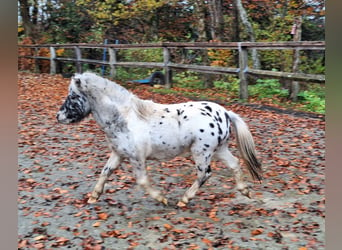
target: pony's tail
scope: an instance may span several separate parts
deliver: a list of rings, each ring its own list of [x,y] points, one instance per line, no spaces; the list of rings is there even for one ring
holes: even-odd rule
[[[262,171],[261,164],[256,157],[256,153],[254,141],[247,125],[240,116],[235,113],[231,111],[228,111],[229,118],[232,123],[236,133],[238,148],[243,159],[248,168],[249,173],[250,173],[254,180],[261,182],[262,178]]]

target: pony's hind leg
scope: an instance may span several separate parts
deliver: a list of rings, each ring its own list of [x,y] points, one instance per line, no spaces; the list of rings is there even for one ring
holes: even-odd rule
[[[226,146],[222,146],[214,155],[215,159],[220,161],[227,166],[233,170],[235,179],[236,181],[236,186],[239,191],[244,195],[250,198],[250,193],[247,184],[244,182],[241,168],[239,162],[238,158],[234,157],[231,153]]]
[[[161,192],[158,190],[153,189],[148,178],[146,169],[144,161],[135,160],[131,160],[131,164],[133,165],[136,177],[137,184],[143,188],[151,197],[167,206],[168,202],[167,199],[163,196]]]
[[[203,184],[208,180],[211,175],[211,168],[210,164],[211,160],[211,155],[208,151],[194,152],[196,150],[192,150],[193,152],[193,157],[196,165],[197,171],[197,178],[195,182],[192,185],[184,194],[180,201],[176,204],[180,207],[185,206],[189,201],[191,199],[194,197],[196,193]]]
[[[89,199],[88,198],[88,203],[95,203],[103,192],[105,182],[106,182],[108,178],[112,173],[118,166],[120,162],[120,158],[113,150],[110,156],[110,157],[102,170],[102,171],[98,180],[93,190]]]

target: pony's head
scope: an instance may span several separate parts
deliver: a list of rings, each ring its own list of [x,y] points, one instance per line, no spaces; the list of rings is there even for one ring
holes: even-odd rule
[[[82,79],[81,75],[76,76],[72,78],[69,88],[69,92],[67,97],[65,101],[58,112],[56,117],[59,122],[65,124],[75,123],[80,121],[86,117],[90,114],[90,105],[88,99],[85,95],[83,89],[86,84],[85,79]]]

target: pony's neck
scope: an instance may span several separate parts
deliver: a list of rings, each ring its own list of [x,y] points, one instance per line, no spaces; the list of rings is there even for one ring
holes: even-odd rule
[[[100,90],[101,91],[103,96],[107,96],[110,100],[121,105],[121,104],[125,104],[125,103],[130,101],[131,97],[132,99],[134,95],[123,87],[114,82],[104,79],[105,82]]]

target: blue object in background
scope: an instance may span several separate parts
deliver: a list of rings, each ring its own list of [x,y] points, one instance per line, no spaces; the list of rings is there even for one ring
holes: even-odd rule
[[[163,73],[159,71],[156,71],[147,78],[138,80],[132,80],[132,82],[141,84],[160,85],[164,85],[165,83],[165,78]]]

